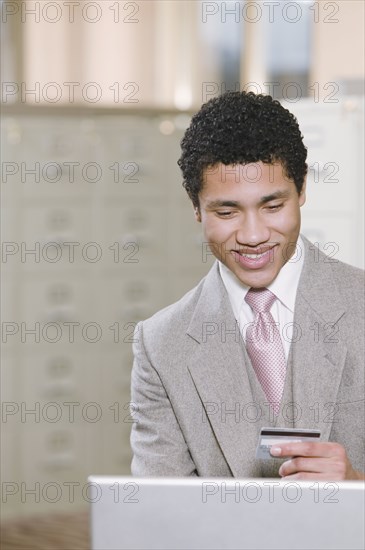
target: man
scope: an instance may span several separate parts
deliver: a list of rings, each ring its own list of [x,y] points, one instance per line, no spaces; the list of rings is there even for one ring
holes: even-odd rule
[[[323,480],[364,479],[364,369],[363,278],[360,270],[327,257],[300,235],[300,207],[305,203],[306,181],[306,149],[295,117],[269,96],[240,92],[229,92],[207,102],[194,117],[182,141],[182,155],[179,162],[184,178],[184,186],[192,201],[197,221],[202,224],[206,241],[217,260],[205,278],[180,300],[136,326],[134,351],[135,359],[132,375],[132,399],[135,415],[131,438],[133,454],[132,473],[138,476],[187,476],[282,477],[286,479]],[[271,448],[271,460],[254,458],[260,430],[264,426],[321,430],[321,441],[285,443]]]

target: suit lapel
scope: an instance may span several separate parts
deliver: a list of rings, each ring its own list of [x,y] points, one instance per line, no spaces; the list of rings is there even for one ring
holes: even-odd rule
[[[256,476],[254,458],[257,441],[257,429],[254,422],[247,420],[247,404],[252,403],[253,399],[247,372],[246,357],[240,332],[232,311],[227,293],[219,273],[217,261],[208,274],[188,329],[188,335],[198,343],[189,358],[188,367],[215,435],[234,477],[243,477],[249,471]]]
[[[340,341],[341,327],[341,320],[346,310],[340,299],[334,280],[330,263],[327,257],[321,254],[314,261],[313,245],[303,238],[305,245],[305,260],[297,294],[294,321],[297,332],[296,342],[291,345],[291,359],[293,366],[293,400],[297,407],[297,416],[294,423],[296,427],[321,429],[323,441],[328,440],[333,422],[336,422],[336,401],[347,352],[347,347]]]

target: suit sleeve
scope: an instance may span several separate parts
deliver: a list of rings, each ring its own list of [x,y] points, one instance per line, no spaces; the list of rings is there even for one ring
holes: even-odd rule
[[[133,455],[131,468],[132,475],[140,477],[149,476],[197,476],[196,468],[191,456],[169,399],[159,375],[149,359],[143,341],[142,322],[136,326],[133,348],[134,358],[131,382],[131,397],[134,421],[131,433],[131,444]]]

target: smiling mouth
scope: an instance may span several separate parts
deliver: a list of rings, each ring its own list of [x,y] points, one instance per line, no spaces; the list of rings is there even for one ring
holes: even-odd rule
[[[262,252],[264,253],[250,254],[242,253],[238,252],[239,255],[246,258],[253,259],[258,259],[262,257],[270,251],[269,249],[268,251]]]
[[[275,245],[268,248],[259,248],[254,251],[250,251],[234,250],[235,253],[242,257],[255,260],[259,259],[268,254],[273,254],[274,249]]]
[[[256,248],[256,250],[232,250],[235,258],[235,262],[242,266],[243,268],[252,269],[262,269],[274,262],[274,250],[277,246],[275,244],[269,248],[268,247]]]

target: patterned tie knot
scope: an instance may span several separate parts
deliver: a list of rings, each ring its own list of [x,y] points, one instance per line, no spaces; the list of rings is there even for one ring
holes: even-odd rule
[[[254,288],[250,288],[245,297],[245,301],[247,302],[256,313],[260,313],[269,312],[273,303],[277,298],[271,291],[266,288],[260,288],[258,289]]]

